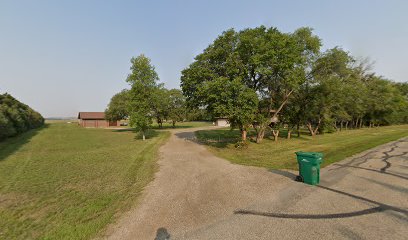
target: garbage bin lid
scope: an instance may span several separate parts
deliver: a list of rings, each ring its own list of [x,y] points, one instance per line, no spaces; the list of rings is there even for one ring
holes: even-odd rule
[[[317,152],[308,152],[298,151],[300,152],[295,152],[297,156],[302,156],[312,158],[321,158],[323,157],[323,153]]]

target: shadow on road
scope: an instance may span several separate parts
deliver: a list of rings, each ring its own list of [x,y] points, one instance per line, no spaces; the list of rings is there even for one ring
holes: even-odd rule
[[[186,140],[196,141],[197,140],[195,136],[194,132],[190,132],[186,131],[188,132],[180,132],[175,134],[178,138]]]
[[[406,216],[402,218],[408,222],[408,210],[393,206],[385,204],[369,199],[356,195],[324,186],[316,186],[316,187],[339,194],[343,195],[359,200],[378,205],[377,207],[356,211],[343,213],[327,214],[288,214],[282,213],[264,212],[249,210],[238,210],[234,211],[234,214],[249,215],[256,215],[261,216],[278,218],[295,219],[325,219],[346,218],[360,216],[379,212],[388,211],[392,211],[400,213]]]
[[[334,164],[334,165],[343,167],[347,167],[361,169],[374,172],[378,172],[377,173],[389,175],[400,178],[407,180],[408,180],[408,177],[403,176],[396,174],[384,171],[368,168],[361,167],[352,165],[342,164]]]
[[[288,178],[294,180],[296,179],[297,175],[291,172],[282,170],[272,169],[273,170],[268,170],[272,173],[280,175]]]
[[[298,219],[323,219],[346,218],[360,216],[380,212],[389,211],[400,214],[393,214],[393,215],[406,221],[408,221],[408,210],[378,202],[373,200],[349,193],[324,186],[316,186],[316,187],[355,199],[373,204],[378,206],[362,210],[350,212],[329,214],[291,214],[281,213],[265,212],[241,209],[234,211],[234,214],[249,215],[254,215],[277,218]],[[403,179],[408,180],[408,177],[403,176],[396,174],[387,171],[393,164],[388,160],[393,157],[404,157],[408,152],[404,152],[401,154],[393,155],[390,153],[394,152],[400,142],[405,142],[405,140],[401,140],[392,144],[389,150],[382,152],[383,156],[380,160],[386,165],[378,170],[359,166],[370,160],[370,155],[375,151],[371,151],[362,156],[354,158],[347,164],[333,164],[340,167],[328,170],[330,171],[336,170],[347,167],[361,169],[378,173],[385,174]],[[271,170],[271,172],[293,179],[296,175],[289,172],[278,170]],[[381,184],[386,187],[390,187],[390,185],[369,179],[365,180],[372,181],[377,184]],[[406,192],[407,188],[401,188],[395,189],[401,192]]]
[[[171,237],[166,228],[159,228],[156,233],[156,236],[154,240],[169,240],[170,238]]]

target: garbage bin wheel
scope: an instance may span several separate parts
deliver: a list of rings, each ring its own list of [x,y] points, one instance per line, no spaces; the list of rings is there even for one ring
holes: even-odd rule
[[[303,182],[303,177],[299,175],[300,176],[296,176],[295,181],[302,182]]]

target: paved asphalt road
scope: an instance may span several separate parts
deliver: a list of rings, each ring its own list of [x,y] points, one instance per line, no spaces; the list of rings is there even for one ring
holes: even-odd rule
[[[278,192],[274,198],[240,207],[232,214],[224,219],[180,237],[180,239],[404,239],[408,239],[408,137],[398,141],[381,146],[335,164],[323,169],[321,175],[321,182],[319,186],[310,186],[300,183],[292,183],[287,185],[285,189]],[[293,179],[295,175],[282,173]]]
[[[175,130],[170,139],[161,149],[160,169],[156,175],[154,181],[145,189],[143,197],[135,209],[131,210],[116,223],[109,228],[105,237],[109,239],[155,239],[159,240],[170,239],[357,239],[408,239],[408,138],[381,146],[327,167],[321,171],[321,185],[311,186],[293,181],[294,172],[284,171],[267,171],[267,169],[235,165],[214,156],[203,146],[189,140],[193,137],[193,130]]]

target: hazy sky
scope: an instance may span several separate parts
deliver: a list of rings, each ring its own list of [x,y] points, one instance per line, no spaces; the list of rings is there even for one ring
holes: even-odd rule
[[[291,32],[300,27],[307,26],[314,28],[314,32],[322,39],[324,50],[338,45],[349,51],[355,56],[368,57],[375,62],[374,70],[379,74],[396,81],[408,81],[408,1],[393,1],[389,0],[377,1],[330,1],[326,0],[270,1],[240,1],[236,0],[226,1],[219,0],[211,1],[72,1],[6,1],[0,0],[0,92],[8,92],[23,102],[31,106],[46,117],[57,116],[76,116],[78,111],[103,111],[113,94],[128,86],[125,80],[129,70],[131,57],[143,53],[151,59],[162,81],[169,88],[178,88],[180,81],[180,71],[188,66],[196,55],[206,47],[223,31],[230,28],[240,29],[262,25],[278,27],[281,31]]]

